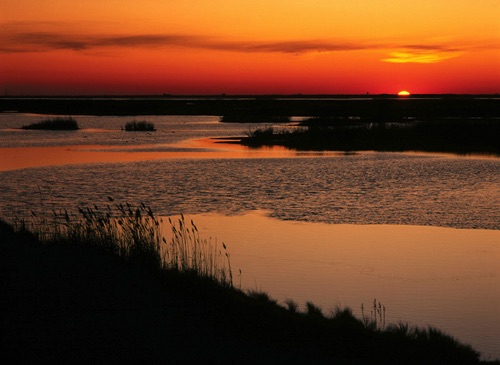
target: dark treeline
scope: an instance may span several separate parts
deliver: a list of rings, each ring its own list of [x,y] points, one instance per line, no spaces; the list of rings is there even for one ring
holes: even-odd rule
[[[353,116],[376,119],[415,117],[419,118],[440,117],[500,117],[500,100],[490,97],[468,96],[448,96],[399,98],[392,96],[333,97],[244,97],[203,98],[199,97],[171,97],[97,98],[83,97],[61,98],[18,98],[0,97],[0,112],[16,111],[34,113],[68,115],[213,115],[319,116],[333,115],[339,117]]]

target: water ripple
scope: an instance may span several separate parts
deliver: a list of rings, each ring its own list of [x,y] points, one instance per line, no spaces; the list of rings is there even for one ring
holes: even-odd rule
[[[0,194],[0,211],[4,217],[25,208],[42,210],[40,192],[33,186],[39,186],[43,196],[54,206],[73,208],[79,204],[105,203],[108,195],[131,202],[145,201],[161,214],[220,212],[226,214],[239,214],[245,211],[259,209],[269,211],[271,216],[286,220],[335,223],[426,225],[462,228],[500,229],[500,164],[498,160],[476,160],[390,153],[375,153],[362,155],[327,158],[164,160],[119,164],[101,164],[49,167],[3,172],[0,176],[5,187]]]

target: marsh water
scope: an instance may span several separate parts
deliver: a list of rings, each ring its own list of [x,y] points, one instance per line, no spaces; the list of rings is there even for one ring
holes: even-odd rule
[[[484,357],[500,358],[500,182],[500,161],[499,157],[419,153],[358,153],[293,151],[280,148],[251,149],[213,138],[241,136],[258,126],[250,124],[223,124],[214,116],[149,116],[137,118],[155,123],[157,132],[124,132],[119,129],[134,117],[75,116],[82,129],[75,131],[39,131],[18,129],[49,116],[3,112],[0,116],[0,216],[5,219],[62,208],[74,211],[81,205],[105,205],[109,195],[117,201],[146,202],[157,214],[172,216],[182,213],[193,219],[204,235],[226,243],[230,252],[236,284],[243,288],[264,290],[281,302],[290,298],[301,304],[310,300],[327,311],[337,305],[350,306],[359,316],[361,303],[367,308],[374,299],[386,305],[387,322],[407,321],[413,325],[434,325],[480,350]]]

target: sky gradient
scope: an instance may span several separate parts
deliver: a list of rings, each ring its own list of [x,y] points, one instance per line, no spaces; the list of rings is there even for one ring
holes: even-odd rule
[[[0,4],[0,89],[6,95],[107,94],[333,94],[396,93],[400,90],[408,90],[413,93],[499,93],[500,87],[500,0],[423,0],[417,1],[367,0],[346,1],[326,0],[256,0],[252,1],[232,0],[106,0],[54,0],[43,2],[31,0],[3,0]]]

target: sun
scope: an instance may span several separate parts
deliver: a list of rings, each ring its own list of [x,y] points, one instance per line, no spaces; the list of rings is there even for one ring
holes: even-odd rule
[[[400,96],[409,96],[412,94],[408,91],[404,90],[400,91],[399,91],[397,95]]]

